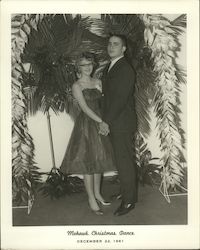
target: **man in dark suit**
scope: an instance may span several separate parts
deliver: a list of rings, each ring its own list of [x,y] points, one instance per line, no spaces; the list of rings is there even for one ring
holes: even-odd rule
[[[123,53],[126,51],[126,40],[124,36],[118,35],[113,35],[109,38],[107,50],[111,60],[111,63],[105,68],[102,79],[102,94],[103,116],[103,121],[100,125],[100,132],[105,133],[109,131],[115,155],[117,168],[119,177],[122,200],[121,204],[114,214],[118,216],[125,214],[132,210],[134,208],[137,201],[137,173],[134,152],[134,143],[133,139],[137,126],[134,98],[135,74],[134,70],[126,60]]]

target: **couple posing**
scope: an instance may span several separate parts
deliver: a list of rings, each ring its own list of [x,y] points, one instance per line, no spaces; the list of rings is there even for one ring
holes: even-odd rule
[[[73,95],[79,104],[81,111],[75,122],[74,128],[61,166],[61,171],[68,174],[82,174],[84,177],[84,183],[88,197],[89,206],[96,215],[104,215],[100,205],[107,206],[112,203],[104,200],[101,194],[101,178],[103,173],[107,171],[117,170],[118,172],[120,183],[121,204],[113,214],[117,216],[125,214],[133,209],[137,200],[137,181],[136,166],[134,158],[134,144],[133,140],[136,129],[136,117],[134,99],[135,73],[124,57],[124,53],[126,50],[126,40],[124,36],[118,35],[111,35],[108,41],[107,51],[111,61],[104,70],[102,80],[91,77],[93,70],[93,59],[90,54],[84,53],[78,58],[77,63],[79,78],[72,86]]]

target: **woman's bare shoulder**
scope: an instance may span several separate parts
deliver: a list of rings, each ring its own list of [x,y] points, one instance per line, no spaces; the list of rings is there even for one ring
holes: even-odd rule
[[[74,83],[73,82],[72,88],[72,92],[74,96],[80,95],[82,91],[82,86],[81,85],[78,81]]]
[[[81,89],[81,85],[79,80],[75,82],[74,82],[72,86],[72,89]]]

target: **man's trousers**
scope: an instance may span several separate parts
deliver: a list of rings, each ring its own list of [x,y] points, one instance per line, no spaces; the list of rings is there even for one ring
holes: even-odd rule
[[[125,204],[132,203],[136,203],[138,198],[138,187],[137,168],[135,160],[135,147],[133,137],[134,134],[131,132],[125,132],[111,131],[110,135],[116,161],[116,165],[118,172],[120,183],[120,188],[122,196],[122,200]]]

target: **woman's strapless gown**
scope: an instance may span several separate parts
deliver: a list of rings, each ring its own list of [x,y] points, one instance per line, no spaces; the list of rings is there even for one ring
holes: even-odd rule
[[[108,171],[115,171],[114,155],[109,136],[105,136],[98,134],[99,126],[97,122],[93,120],[87,115],[83,112],[82,110],[76,119],[74,126],[64,158],[61,165],[61,172],[69,174],[87,174],[102,173]],[[97,115],[101,116],[100,107],[99,103],[101,96],[101,92],[97,88],[93,89],[84,89],[83,94],[87,104]]]

